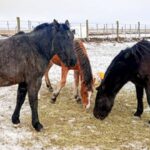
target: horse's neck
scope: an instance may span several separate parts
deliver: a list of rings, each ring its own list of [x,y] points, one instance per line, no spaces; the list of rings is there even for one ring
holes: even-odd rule
[[[49,61],[53,56],[52,49],[52,37],[45,32],[47,31],[43,32],[45,31],[36,31],[32,33],[31,36],[28,37],[31,38],[35,45],[35,46],[39,53]]]
[[[88,56],[85,48],[82,42],[80,41],[76,41],[75,44],[75,49],[79,62],[79,64],[81,71],[80,71],[83,78],[84,79],[82,79],[84,83],[88,88],[88,89],[92,88],[93,84],[93,80],[92,71],[89,59],[88,60]]]
[[[117,84],[117,82],[112,82],[114,81],[110,82],[109,80],[109,84],[107,86],[107,90],[110,94],[111,95],[116,96],[117,94],[121,89],[128,81],[126,80],[123,81],[125,82],[120,82],[119,80]]]

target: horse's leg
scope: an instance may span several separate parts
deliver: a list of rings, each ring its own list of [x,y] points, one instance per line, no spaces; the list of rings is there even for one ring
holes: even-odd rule
[[[53,92],[53,89],[50,82],[48,73],[53,64],[51,61],[50,61],[46,70],[45,75],[45,79],[46,85],[50,92]]]
[[[51,98],[51,102],[54,103],[56,102],[56,99],[59,94],[61,90],[65,85],[68,72],[68,69],[66,67],[62,67],[61,70],[61,80],[57,85],[56,89],[53,93],[52,97]]]
[[[137,104],[137,109],[135,113],[134,112],[134,116],[136,116],[140,117],[143,112],[143,91],[144,91],[143,87],[136,85],[136,90]]]
[[[38,131],[40,131],[43,127],[41,123],[39,122],[38,111],[38,93],[41,86],[42,78],[37,78],[28,85],[28,91],[29,101],[31,109],[32,117],[32,124],[34,128]]]
[[[17,101],[16,105],[15,110],[12,116],[12,122],[15,124],[19,124],[20,122],[19,118],[20,114],[20,111],[21,107],[25,100],[25,98],[27,91],[27,85],[24,81],[23,83],[20,83],[18,87],[17,96]]]
[[[150,107],[150,82],[148,85],[147,83],[146,89],[145,87],[147,97],[147,101]],[[150,121],[149,122],[150,124]]]
[[[80,96],[78,86],[79,88],[79,71],[78,70],[74,70],[74,96],[76,100],[77,103],[81,103],[81,97]]]

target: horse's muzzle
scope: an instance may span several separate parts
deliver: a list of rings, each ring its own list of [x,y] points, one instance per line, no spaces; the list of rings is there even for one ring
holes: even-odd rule
[[[102,120],[104,120],[105,119],[107,115],[101,114],[97,111],[94,109],[93,113],[95,117],[96,118]]]

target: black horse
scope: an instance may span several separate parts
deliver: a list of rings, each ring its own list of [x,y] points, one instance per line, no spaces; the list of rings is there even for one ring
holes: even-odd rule
[[[29,101],[32,113],[32,124],[34,128],[39,132],[43,127],[39,120],[37,106],[38,108],[38,92],[41,86],[42,78],[46,70],[48,64],[51,58],[56,54],[60,57],[63,62],[68,66],[74,66],[76,62],[76,57],[73,50],[73,42],[74,36],[70,29],[69,22],[67,21],[63,24],[59,24],[55,19],[51,24],[45,23],[38,26],[30,33],[19,33],[9,38],[4,40],[0,40],[0,86],[7,86],[15,84],[19,84],[17,94],[17,102],[15,110],[12,116],[12,123],[16,124],[20,123],[19,117],[20,115],[20,111],[21,107],[24,102],[26,94],[28,91]]]
[[[97,89],[98,90],[96,98],[94,110],[93,112],[95,117],[99,119],[104,119],[110,112],[114,103],[114,100],[116,95],[123,86],[125,84],[129,81],[133,82],[135,85],[136,89],[136,93],[138,102],[137,106],[137,110],[134,115],[136,116],[140,116],[143,112],[143,100],[142,102],[143,96],[143,92],[145,88],[148,103],[150,106],[150,42],[145,40],[142,40],[136,44],[132,47],[122,51],[114,58],[107,70],[104,79],[101,84]]]

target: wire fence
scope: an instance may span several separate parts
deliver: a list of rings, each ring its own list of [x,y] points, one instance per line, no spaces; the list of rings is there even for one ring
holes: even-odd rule
[[[138,22],[135,24],[122,24],[118,21],[115,23],[104,24],[100,23],[89,23],[88,19],[84,22],[80,23],[71,23],[71,28],[75,29],[76,32],[75,35],[76,38],[85,38],[90,39],[95,38],[108,40],[106,39],[114,39],[118,41],[121,39],[133,39],[150,38],[150,24],[145,24]],[[20,18],[17,18],[17,20],[10,20],[8,21],[4,20],[0,20],[0,35],[9,36],[10,36],[18,32],[19,31],[29,32],[33,30],[33,28],[42,23],[46,22],[48,21],[33,21],[27,20],[29,21],[24,20],[20,20]]]

